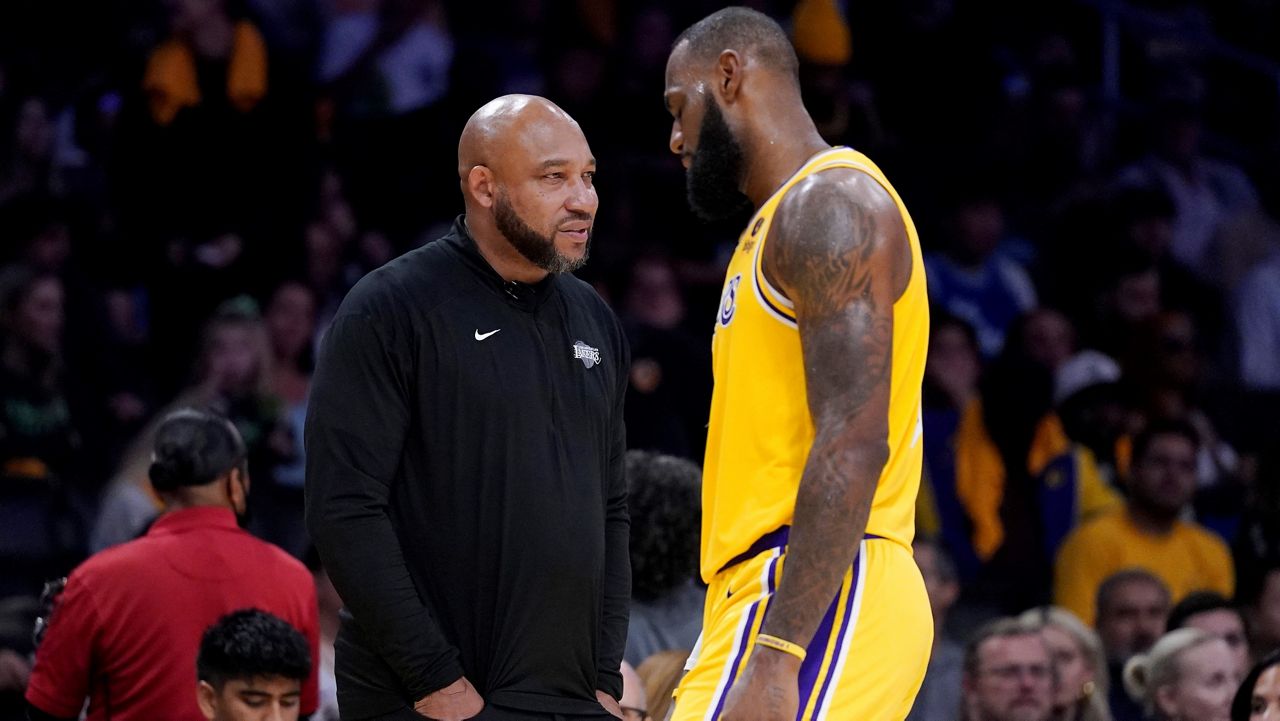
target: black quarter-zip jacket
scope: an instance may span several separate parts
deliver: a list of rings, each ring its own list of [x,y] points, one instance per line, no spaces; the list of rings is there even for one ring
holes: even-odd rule
[[[551,275],[535,286],[507,283],[484,261],[460,217],[449,234],[370,273],[347,295],[325,338],[311,389],[306,430],[306,513],[309,530],[346,608],[337,645],[336,672],[343,717],[389,713],[465,675],[488,701],[516,709],[559,714],[598,713],[597,689],[619,697],[630,588],[624,452],[623,402],[629,367],[627,343],[615,315],[589,286],[571,275]]]

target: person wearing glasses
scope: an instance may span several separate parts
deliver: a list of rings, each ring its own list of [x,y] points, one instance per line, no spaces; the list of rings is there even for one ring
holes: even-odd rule
[[[167,416],[157,429],[149,479],[167,509],[142,537],[94,555],[73,572],[55,602],[43,634],[26,694],[31,720],[78,719],[88,698],[88,720],[154,720],[159,709],[169,721],[206,721],[191,685],[202,635],[209,626],[231,611],[251,606],[272,613],[301,631],[307,640],[311,660],[318,657],[318,615],[315,591],[307,568],[282,550],[250,535],[237,524],[247,507],[250,484],[244,441],[229,420],[209,412],[183,408]],[[317,680],[314,664],[301,687],[300,712],[307,716],[316,710]]]
[[[1052,714],[1055,685],[1054,669],[1049,650],[1038,630],[1015,619],[1001,619],[981,628],[970,641],[965,651],[962,706],[964,721],[1048,721]]]

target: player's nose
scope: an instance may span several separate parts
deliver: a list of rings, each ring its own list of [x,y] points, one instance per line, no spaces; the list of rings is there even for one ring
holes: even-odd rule
[[[684,143],[683,134],[679,123],[673,123],[671,134],[669,140],[669,147],[672,152],[678,156],[682,156]]]

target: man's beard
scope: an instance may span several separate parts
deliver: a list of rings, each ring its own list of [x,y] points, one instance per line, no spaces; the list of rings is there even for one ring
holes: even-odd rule
[[[589,256],[592,234],[592,229],[588,230],[586,247],[581,258],[573,258],[560,253],[555,244],[555,230],[549,235],[542,235],[524,221],[515,210],[504,193],[500,192],[495,197],[494,216],[497,229],[520,254],[536,266],[553,274],[574,272],[584,266]],[[569,219],[590,221],[590,216],[585,214],[575,214]]]
[[[699,217],[712,222],[728,219],[751,208],[750,200],[737,188],[742,178],[745,162],[743,149],[728,127],[714,98],[709,98],[699,133],[699,144],[687,173],[687,194],[690,207]]]

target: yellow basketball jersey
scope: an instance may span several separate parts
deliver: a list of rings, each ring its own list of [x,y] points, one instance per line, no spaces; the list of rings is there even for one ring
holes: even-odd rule
[[[924,270],[916,229],[900,197],[873,163],[857,151],[838,146],[813,157],[763,204],[742,234],[727,273],[713,339],[714,387],[703,481],[702,577],[707,581],[766,534],[791,523],[801,477],[815,434],[807,402],[803,359],[794,306],[766,280],[762,270],[763,251],[776,208],[794,184],[815,173],[834,168],[852,168],[865,173],[880,183],[895,200],[907,229],[913,263],[907,289],[894,305],[889,434],[890,457],[878,482],[866,532],[909,546],[914,536],[914,513],[922,466],[921,387],[928,343],[928,305]]]

